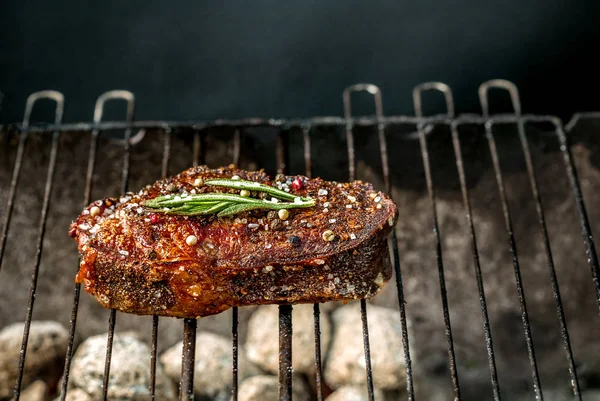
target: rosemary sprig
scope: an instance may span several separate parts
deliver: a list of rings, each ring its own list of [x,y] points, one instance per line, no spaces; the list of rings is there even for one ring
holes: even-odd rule
[[[205,180],[206,185],[223,187],[242,190],[263,192],[272,196],[275,200],[266,200],[247,197],[236,194],[212,193],[161,196],[142,202],[143,206],[168,214],[185,215],[207,215],[216,214],[220,217],[231,216],[242,212],[259,209],[274,210],[300,208],[307,208],[315,205],[315,200],[307,197],[298,197],[270,186],[255,182],[243,180],[222,179]]]

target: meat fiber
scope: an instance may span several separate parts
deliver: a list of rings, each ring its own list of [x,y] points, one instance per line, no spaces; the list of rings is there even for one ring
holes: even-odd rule
[[[184,317],[200,317],[219,313],[233,306],[268,304],[288,304],[351,300],[373,297],[391,277],[391,266],[387,242],[398,216],[397,207],[388,196],[373,189],[371,184],[359,181],[348,183],[327,182],[319,178],[279,175],[273,180],[262,171],[248,172],[231,166],[215,169],[199,166],[149,185],[136,194],[129,193],[121,197],[98,200],[87,206],[71,227],[70,234],[76,239],[81,257],[80,269],[75,279],[105,307],[129,313]],[[172,215],[144,207],[144,202],[162,195],[178,196],[197,193],[219,192],[234,193],[231,189],[202,185],[205,180],[216,178],[230,178],[236,175],[242,179],[267,184],[298,196],[316,199],[315,207],[290,209],[288,219],[282,220],[276,211],[260,210],[246,211],[230,217]]]

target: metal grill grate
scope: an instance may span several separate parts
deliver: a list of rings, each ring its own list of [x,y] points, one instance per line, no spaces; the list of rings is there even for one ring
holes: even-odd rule
[[[581,400],[580,387],[557,277],[540,193],[525,128],[526,124],[543,122],[551,124],[559,143],[577,212],[586,253],[598,302],[600,308],[600,269],[583,196],[566,133],[581,119],[600,117],[598,113],[577,114],[565,129],[558,118],[551,116],[523,115],[516,86],[504,80],[492,80],[481,85],[478,91],[483,114],[455,116],[452,92],[447,85],[435,82],[418,85],[413,92],[415,116],[383,116],[381,90],[372,84],[360,84],[349,87],[343,93],[344,117],[319,117],[295,120],[263,119],[199,122],[133,121],[134,95],[126,91],[110,91],[100,96],[96,104],[93,123],[62,124],[64,97],[59,92],[45,91],[34,93],[27,100],[23,123],[17,126],[20,137],[0,235],[0,267],[4,256],[16,192],[19,185],[27,138],[30,132],[52,132],[51,152],[47,168],[43,201],[39,222],[35,262],[33,266],[19,365],[19,376],[15,386],[15,399],[19,400],[31,321],[35,298],[48,210],[52,191],[60,134],[67,131],[90,131],[91,135],[83,204],[87,205],[90,201],[99,137],[104,130],[124,130],[124,154],[121,184],[122,194],[127,191],[129,175],[131,138],[132,129],[161,128],[164,134],[164,148],[162,160],[162,176],[167,177],[171,150],[172,129],[189,126],[194,131],[193,154],[194,165],[205,162],[200,133],[205,129],[217,126],[236,127],[233,139],[233,163],[239,164],[242,132],[247,127],[272,127],[280,130],[276,142],[277,171],[284,174],[289,150],[283,138],[284,130],[298,126],[302,131],[305,175],[312,176],[311,131],[315,126],[345,127],[348,159],[348,180],[356,179],[356,154],[354,138],[355,127],[376,127],[385,191],[392,194],[392,182],[389,168],[386,127],[393,124],[416,125],[425,176],[426,187],[432,215],[431,227],[433,231],[449,365],[455,399],[460,400],[461,394],[446,286],[440,229],[437,212],[435,186],[432,176],[428,146],[428,134],[433,126],[443,125],[450,129],[470,242],[488,358],[494,400],[501,400],[501,395],[482,273],[459,132],[460,126],[476,124],[484,126],[494,171],[511,254],[524,334],[531,371],[533,394],[540,401],[543,397],[513,227],[513,223],[494,134],[495,127],[507,124],[516,124],[543,240],[548,271],[556,304],[556,311],[564,344],[564,350],[574,396]],[[292,305],[279,306],[279,364],[280,400],[292,400]],[[407,400],[415,400],[415,394],[404,293],[396,231],[391,242],[398,299],[406,373]],[[196,332],[196,319],[184,319],[184,326],[180,400],[192,400],[194,392],[194,360]],[[60,400],[65,400],[74,348],[74,339],[78,316],[80,287],[78,283],[74,289],[69,336]],[[317,400],[324,400],[320,337],[320,307],[314,304],[315,360]],[[367,303],[363,299],[360,304],[366,366],[365,372],[369,400],[374,400],[374,393],[367,319]],[[232,400],[238,401],[238,308],[232,308]],[[34,106],[40,99],[52,99],[56,104],[54,124],[36,125],[30,120]],[[512,114],[490,115],[489,93],[493,88],[508,91],[514,110]],[[375,108],[375,117],[353,117],[351,98],[358,91],[372,95]],[[443,115],[424,116],[422,98],[427,91],[439,92],[445,99],[446,111]],[[113,336],[117,320],[116,311],[111,309],[109,319],[103,395],[107,400]],[[103,122],[103,111],[108,100],[120,100],[126,102],[126,119],[122,122]],[[159,318],[154,315],[152,329],[150,398],[154,401]]]

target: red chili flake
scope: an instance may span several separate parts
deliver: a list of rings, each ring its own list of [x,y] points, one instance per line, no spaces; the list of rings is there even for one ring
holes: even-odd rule
[[[297,190],[299,190],[303,188],[303,184],[302,180],[299,179],[301,178],[296,178],[292,183],[291,185],[292,189]]]
[[[153,224],[157,224],[159,222],[159,218],[158,214],[154,213],[153,213],[149,215],[150,222]]]
[[[77,231],[75,227],[72,227],[69,232],[69,235],[73,238],[75,238],[76,234]]]

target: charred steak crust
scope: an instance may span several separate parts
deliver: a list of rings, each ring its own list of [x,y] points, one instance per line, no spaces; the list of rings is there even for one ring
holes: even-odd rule
[[[181,317],[200,317],[219,313],[233,306],[340,301],[372,297],[392,277],[387,240],[398,218],[397,207],[386,194],[375,191],[371,184],[359,181],[348,183],[327,182],[319,178],[279,175],[272,181],[263,171],[247,172],[231,166],[217,169],[198,166],[145,187],[137,194],[129,193],[119,199],[111,198],[96,201],[86,207],[71,227],[70,234],[76,239],[82,259],[76,280],[105,307],[142,315],[150,314]],[[212,178],[230,178],[236,175],[243,179],[271,185],[298,195],[316,199],[316,206],[306,209],[290,209],[287,220],[281,220],[275,211],[253,210],[230,217],[169,215],[144,208],[140,202],[160,195],[188,193],[235,192],[227,189],[202,185],[203,181]],[[323,233],[330,229],[335,236],[331,241],[324,239]],[[193,245],[185,241],[191,236],[198,240]]]

